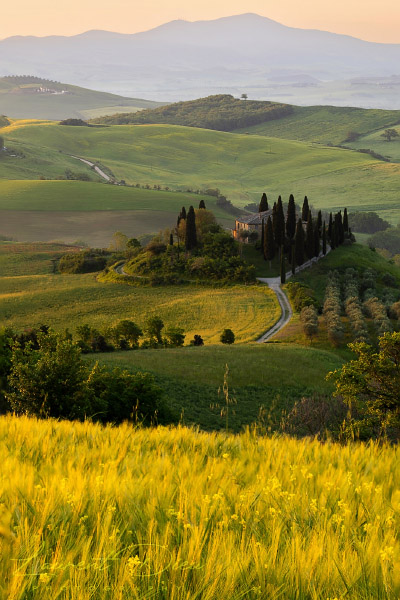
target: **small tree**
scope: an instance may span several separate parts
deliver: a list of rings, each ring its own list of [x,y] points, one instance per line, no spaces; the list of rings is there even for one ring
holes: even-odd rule
[[[161,318],[156,316],[150,318],[146,321],[145,328],[145,332],[151,342],[155,342],[157,344],[162,344],[162,338],[161,334],[163,327],[164,329],[164,324]]]
[[[142,329],[134,322],[130,320],[126,319],[116,324],[112,330],[113,336],[117,343],[120,343],[121,338],[127,341],[131,347],[137,347],[139,342],[139,338],[143,335]]]
[[[294,238],[296,227],[296,212],[295,201],[292,193],[289,198],[286,223],[286,233],[290,240]]]
[[[303,222],[307,222],[308,221],[309,209],[308,197],[306,196],[305,196],[302,209],[302,220]]]
[[[248,99],[248,95],[245,93],[244,92],[241,96],[242,101],[243,100],[247,100]]]
[[[195,334],[193,339],[190,341],[190,345],[195,346],[202,346],[204,345],[204,341],[200,334]]]
[[[206,207],[205,203],[203,199],[201,199],[199,203],[199,209],[206,209]]]
[[[232,330],[230,329],[224,329],[224,330],[221,335],[220,338],[221,343],[226,344],[233,344],[235,340],[235,336]]]
[[[386,141],[390,142],[393,138],[399,137],[399,134],[397,130],[393,128],[388,128],[390,129],[386,129],[382,135],[380,136],[386,139]]]
[[[175,347],[183,347],[185,338],[184,329],[177,327],[169,327],[165,332],[166,341],[168,346]]]

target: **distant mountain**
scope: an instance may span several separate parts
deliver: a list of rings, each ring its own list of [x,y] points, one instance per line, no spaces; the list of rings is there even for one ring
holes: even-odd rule
[[[160,103],[133,98],[128,98],[108,93],[96,91],[33,76],[9,76],[0,78],[0,114],[13,118],[27,118],[59,120],[71,117],[76,117],[85,119],[97,117],[115,112],[137,111],[142,109],[159,107]]]
[[[251,98],[284,101],[300,104],[311,103],[368,106],[376,104],[388,108],[400,108],[400,44],[380,44],[322,31],[291,28],[255,14],[246,14],[214,20],[193,22],[174,21],[146,32],[129,35],[102,31],[91,31],[72,37],[53,36],[42,38],[17,36],[0,41],[0,74],[31,73],[37,76],[68,81],[76,84],[126,95],[138,95],[163,101],[188,99],[213,93],[248,93]]]

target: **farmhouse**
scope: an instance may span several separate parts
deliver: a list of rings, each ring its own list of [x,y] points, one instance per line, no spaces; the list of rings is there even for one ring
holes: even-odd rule
[[[263,220],[265,225],[269,215],[272,219],[272,209],[247,216],[238,217],[235,221],[235,229],[232,230],[233,237],[237,240],[241,240],[246,242],[255,241],[259,238],[261,238],[262,226]]]

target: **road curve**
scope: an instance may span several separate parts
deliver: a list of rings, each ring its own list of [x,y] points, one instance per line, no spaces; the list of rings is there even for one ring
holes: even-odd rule
[[[287,325],[293,316],[293,312],[290,303],[287,298],[281,287],[280,277],[276,277],[274,278],[257,278],[260,282],[265,283],[275,292],[281,309],[281,317],[272,327],[257,340],[257,343],[263,343],[267,341]],[[316,257],[306,262],[296,269],[296,273],[309,267],[325,256],[321,252],[318,258]],[[291,271],[286,274],[286,280],[288,280],[292,275]],[[328,245],[326,253],[327,255],[331,249]]]

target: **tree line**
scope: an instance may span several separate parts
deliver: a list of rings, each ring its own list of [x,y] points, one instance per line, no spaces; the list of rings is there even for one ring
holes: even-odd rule
[[[149,109],[133,113],[125,113],[91,119],[91,123],[110,125],[137,124],[164,124],[179,125],[224,131],[229,131],[258,124],[267,121],[279,119],[292,113],[293,106],[275,102],[243,100],[237,99],[230,95],[220,94],[189,101],[180,102],[153,109]]]
[[[285,215],[281,196],[278,197],[278,201],[274,203],[271,214],[267,219],[262,221],[260,250],[266,261],[272,261],[277,254],[281,262],[281,278],[284,283],[286,270],[286,263],[290,264],[294,275],[297,267],[303,265],[305,261],[319,256],[321,252],[326,255],[328,242],[332,250],[344,243],[346,239],[350,241],[354,239],[349,226],[347,209],[345,207],[343,217],[341,211],[335,214],[330,213],[328,225],[322,219],[322,212],[318,211],[317,216],[313,215],[306,195],[304,199],[301,214],[297,216],[294,195],[290,194],[286,215]],[[259,212],[269,211],[268,198],[264,192],[259,205]]]

